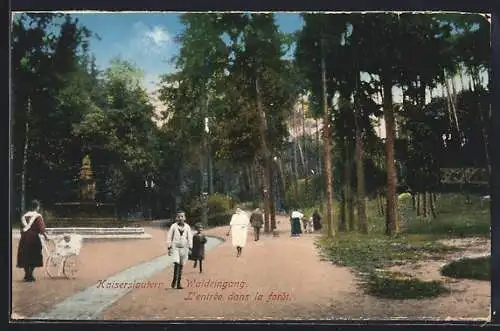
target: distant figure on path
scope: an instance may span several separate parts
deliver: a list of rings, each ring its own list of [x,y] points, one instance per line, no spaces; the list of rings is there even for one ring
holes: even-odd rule
[[[293,211],[291,215],[291,236],[294,237],[299,237],[302,232],[301,225],[301,221],[304,216],[305,215],[298,211]]]
[[[191,254],[191,259],[195,261],[193,267],[196,268],[199,263],[199,272],[202,273],[203,269],[203,263],[205,252],[205,246],[207,239],[203,233],[202,235],[203,226],[199,223],[195,225],[196,234],[193,237],[193,248]]]
[[[258,241],[260,237],[260,231],[263,225],[264,221],[264,217],[259,207],[252,212],[252,213],[250,217],[250,222],[254,230],[254,241]]]
[[[39,235],[42,234],[45,240],[49,240],[45,230],[45,226],[42,215],[39,212],[41,207],[39,201],[34,200],[31,205],[31,210],[22,216],[21,222],[22,224],[21,233],[21,237],[19,242],[17,258],[17,268],[23,268],[25,273],[24,281],[29,282],[34,282],[35,280],[33,274],[35,267],[43,267],[42,243]]]
[[[250,222],[249,218],[240,208],[236,208],[235,212],[232,216],[230,223],[230,228],[226,235],[229,236],[231,233],[232,243],[233,247],[236,247],[237,251],[237,257],[241,256],[242,249],[246,244]]]
[[[184,211],[178,211],[176,217],[176,223],[171,225],[167,235],[167,246],[169,255],[173,258],[174,264],[174,268],[173,279],[171,285],[172,288],[183,289],[181,285],[182,273],[183,267],[188,259],[189,254],[193,247],[193,237],[190,226],[185,223],[186,217]]]
[[[315,210],[312,217],[313,221],[313,223],[314,231],[318,231],[322,229],[321,218],[321,217],[317,210]]]
[[[305,231],[307,233],[313,233],[314,231],[313,217],[312,216],[308,218],[307,219]]]
[[[308,227],[309,219],[308,220],[307,216],[303,215],[303,218],[302,216],[301,221],[303,225],[304,232],[306,233],[308,232],[308,228],[306,227]]]

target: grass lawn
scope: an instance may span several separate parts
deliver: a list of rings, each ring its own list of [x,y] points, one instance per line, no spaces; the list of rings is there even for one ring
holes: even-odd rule
[[[323,258],[339,265],[349,267],[357,271],[361,275],[363,285],[367,293],[379,297],[397,299],[418,299],[438,296],[448,291],[440,281],[423,281],[406,275],[402,276],[394,273],[382,272],[381,270],[392,266],[420,260],[438,259],[452,252],[460,251],[461,249],[442,245],[436,240],[447,238],[481,236],[490,236],[490,217],[489,204],[484,204],[477,198],[472,198],[470,204],[465,203],[465,197],[460,195],[441,195],[436,205],[437,217],[434,219],[418,217],[411,215],[407,223],[407,229],[404,234],[400,234],[394,237],[388,237],[384,235],[385,223],[384,217],[378,214],[376,202],[370,201],[367,206],[367,214],[369,221],[369,234],[362,234],[354,231],[350,232],[338,232],[334,238],[321,238],[317,243]],[[478,261],[464,261],[448,265],[442,272],[456,277],[482,279],[490,279],[489,261],[482,260]]]
[[[416,278],[407,277],[401,278],[400,276],[389,273],[381,274],[370,274],[366,283],[366,292],[377,297],[391,299],[420,299],[437,297],[450,292],[440,281],[423,281]]]
[[[486,281],[491,281],[491,256],[486,257],[474,258],[465,258],[460,260],[454,261],[448,264],[441,268],[441,274],[445,276],[454,278],[471,279]]]

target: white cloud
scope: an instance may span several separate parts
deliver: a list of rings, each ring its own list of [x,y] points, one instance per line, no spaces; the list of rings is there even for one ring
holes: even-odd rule
[[[146,24],[142,22],[138,22],[133,25],[134,32],[134,36],[131,42],[131,47],[136,48],[136,50],[146,53],[159,53],[164,52],[169,45],[172,41],[172,37],[168,31],[164,26],[159,25],[151,26]]]

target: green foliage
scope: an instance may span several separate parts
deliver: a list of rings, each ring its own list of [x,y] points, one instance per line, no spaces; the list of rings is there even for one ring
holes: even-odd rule
[[[409,235],[391,239],[386,237],[382,234],[374,234],[364,235],[356,233],[339,233],[336,237],[329,239],[324,238],[320,240],[318,244],[326,258],[336,264],[344,266],[352,267],[361,272],[369,272],[375,269],[384,268],[401,263],[415,261],[425,258],[428,259],[439,259],[444,255],[456,251],[460,249],[445,246],[435,242],[436,237],[429,235]]]
[[[408,221],[408,226],[407,233],[419,234],[427,233],[455,237],[482,236],[490,236],[491,222],[490,208],[489,203],[481,201],[480,196],[473,196],[469,197],[471,203],[466,203],[466,197],[461,194],[448,194],[439,196],[437,203],[437,218],[432,220],[414,217]]]
[[[420,218],[416,218],[410,221],[406,233],[432,233],[456,237],[483,236],[488,237],[491,233],[491,218],[489,210],[485,210],[481,212],[472,212],[470,211],[464,214],[455,213],[449,214],[439,214],[436,219],[429,221],[428,219]]]
[[[441,268],[441,274],[448,277],[458,278],[465,279],[473,279],[487,281],[491,281],[491,255],[486,257],[476,258],[464,258],[450,263],[446,265]]]
[[[367,281],[366,285],[368,294],[381,298],[401,300],[410,299],[421,299],[434,298],[449,293],[449,289],[446,288],[441,281],[425,281],[414,278],[400,278],[392,276],[389,272],[384,275],[371,274]]]
[[[380,297],[395,299],[420,299],[428,297],[434,297],[447,292],[440,281],[428,282],[406,277],[396,277],[386,272],[382,275],[380,270],[392,266],[416,261],[424,259],[440,259],[444,255],[461,250],[437,243],[433,235],[411,235],[395,238],[389,238],[381,234],[371,234],[365,235],[357,233],[344,233],[340,232],[333,238],[322,238],[317,243],[324,258],[336,264],[353,268],[360,273],[367,293]]]
[[[230,197],[220,194],[214,194],[209,196],[208,197],[207,204],[208,212],[207,214],[208,222],[207,226],[213,227],[214,226],[228,225],[232,214],[233,214],[236,202]],[[195,198],[190,203],[187,210],[189,220],[194,224],[201,221],[203,202],[201,198]]]
[[[215,191],[250,200],[256,192],[250,193],[249,166],[262,151],[261,116],[265,116],[264,135],[272,154],[282,156],[284,170],[280,170],[288,185],[284,192],[287,208],[318,206],[324,184],[319,176],[311,177],[306,188],[304,178],[318,162],[318,141],[304,147],[304,166],[293,169],[287,122],[300,93],[309,96],[308,116],[320,117],[322,96],[320,59],[323,54],[326,63],[328,110],[334,118],[334,191],[338,194],[345,181],[343,161],[353,158],[356,122],[360,129],[363,143],[367,197],[386,190],[386,176],[384,143],[374,135],[372,116],[380,118],[382,114],[378,98],[383,80],[404,90],[403,105],[394,105],[400,137],[396,146],[397,165],[402,170],[398,179],[414,191],[446,189],[439,185],[439,168],[468,165],[487,167],[485,151],[489,134],[490,91],[482,86],[481,70],[490,70],[489,23],[480,15],[433,14],[303,15],[305,26],[297,34],[285,34],[278,31],[273,14],[215,13],[191,13],[180,16],[185,29],[177,39],[182,47],[175,61],[177,72],[163,77],[159,96],[167,109],[163,115],[169,122],[160,129],[152,121],[154,108],[141,84],[144,72],[131,63],[116,57],[102,73],[90,51],[90,42],[95,35],[70,15],[32,13],[15,15],[12,30],[12,73],[14,166],[17,204],[35,197],[46,203],[77,200],[75,181],[83,155],[90,153],[94,162],[99,201],[114,201],[122,211],[157,200],[163,218],[173,207],[176,196],[188,201],[204,189],[200,173],[201,152],[212,155]],[[408,232],[417,233],[430,232],[464,235],[490,232],[488,216],[484,210],[466,209],[458,216],[445,211],[447,202],[443,200],[437,204],[438,218],[430,222],[410,215]],[[425,100],[426,89],[444,86],[445,73],[449,76],[460,73],[471,80],[471,87],[452,95],[457,111],[453,112],[448,99],[434,97],[430,103]],[[368,212],[370,231],[378,231],[384,216]],[[255,81],[259,79],[263,114],[259,111]],[[295,41],[297,46],[294,60],[283,58]],[[151,191],[144,187],[144,179],[154,179],[156,186]],[[220,200],[213,207],[217,214],[228,209]],[[204,134],[204,118],[210,122],[210,134]],[[298,193],[296,197],[292,183],[299,174]],[[442,139],[443,133],[452,135],[444,148]],[[334,102],[333,95],[340,95],[340,103]],[[358,183],[353,171],[352,187]]]

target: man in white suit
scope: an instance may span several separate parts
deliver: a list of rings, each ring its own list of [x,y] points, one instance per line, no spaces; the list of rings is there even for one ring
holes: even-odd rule
[[[176,223],[172,224],[167,235],[167,240],[168,254],[172,257],[174,264],[174,268],[173,279],[171,285],[172,288],[183,289],[181,285],[182,273],[183,266],[187,261],[193,245],[193,235],[190,226],[185,222],[186,218],[184,211],[178,211],[176,217]]]

